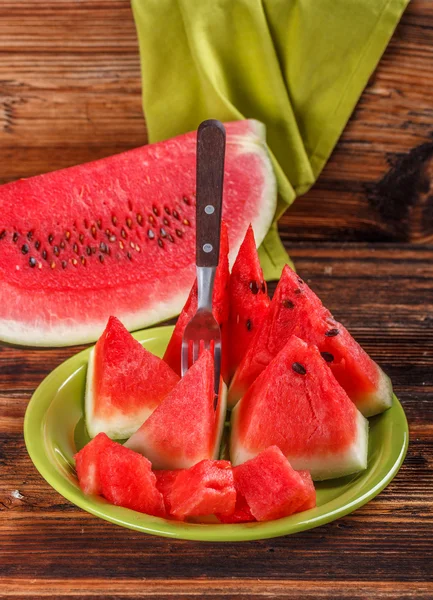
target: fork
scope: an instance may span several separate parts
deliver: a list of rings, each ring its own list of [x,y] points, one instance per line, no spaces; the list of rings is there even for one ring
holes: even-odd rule
[[[221,367],[221,333],[219,325],[212,313],[212,299],[215,275],[219,260],[219,255],[221,220],[226,130],[220,121],[208,120],[201,123],[197,132],[196,211],[196,263],[198,298],[197,311],[184,330],[181,357],[181,373],[183,377],[189,367],[196,361],[202,348],[213,350],[215,371],[215,393],[218,398]]]

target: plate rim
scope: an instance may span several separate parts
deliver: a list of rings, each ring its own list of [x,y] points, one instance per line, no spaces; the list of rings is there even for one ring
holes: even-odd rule
[[[156,517],[107,503],[111,514],[100,509],[96,503],[92,503],[92,497],[86,496],[63,477],[50,462],[43,441],[35,439],[33,431],[36,426],[43,432],[46,412],[55,397],[52,393],[44,395],[45,387],[54,385],[57,392],[82,365],[93,345],[91,345],[63,361],[44,378],[33,393],[26,409],[24,420],[24,439],[28,454],[36,469],[46,482],[58,493],[74,505],[99,518],[135,531],[169,538],[209,542],[235,542],[259,540],[289,535],[324,525],[355,511],[379,494],[392,480],[398,472],[405,458],[409,442],[409,429],[406,415],[402,405],[394,393],[393,408],[399,413],[402,424],[402,441],[394,462],[385,475],[379,482],[354,499],[332,510],[314,517],[300,519],[297,515],[267,522],[236,524],[206,524],[184,523]],[[134,332],[134,337],[140,341],[158,339],[162,333],[167,335],[174,326],[159,326]],[[63,375],[65,368],[68,373],[66,377]],[[308,515],[309,511],[298,515]],[[297,517],[297,521],[293,522],[293,517]],[[351,491],[347,490],[342,497]]]

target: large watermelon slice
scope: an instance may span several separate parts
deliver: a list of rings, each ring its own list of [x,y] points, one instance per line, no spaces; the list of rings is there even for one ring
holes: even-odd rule
[[[229,301],[230,313],[228,329],[228,343],[230,379],[234,373],[245,353],[255,333],[260,327],[268,310],[270,302],[257,252],[253,229],[250,225],[240,248],[232,269],[229,286]]]
[[[117,318],[111,316],[105,330],[90,354],[88,366],[85,401],[86,424],[89,435],[93,437],[103,431],[112,439],[125,439],[132,436],[163,399],[175,386],[179,380],[179,376],[173,372],[165,362],[148,351],[129,333]]]
[[[316,347],[308,345],[293,335],[283,349],[267,366],[232,412],[232,422],[230,452],[232,463],[236,465],[244,463],[272,445],[277,445],[296,470],[309,470],[314,480],[333,478],[353,473],[366,468],[368,447],[368,423],[338,383]]]
[[[222,374],[225,381],[228,381],[227,331],[227,326],[229,315],[229,296],[228,292],[230,275],[228,255],[229,251],[227,226],[222,221],[219,261],[215,276],[213,295],[213,314],[220,326],[222,339]],[[187,325],[197,311],[197,281],[195,281],[190,291],[187,301],[178,318],[164,355],[164,360],[177,374],[181,375],[181,350],[183,334]]]
[[[144,455],[151,461],[154,468],[171,470],[189,468],[201,460],[217,458],[223,429],[226,409],[226,387],[221,381],[217,410],[214,409],[214,369],[213,358],[209,351],[205,350],[180,381],[133,436],[126,442],[126,446]]]
[[[233,470],[236,490],[245,499],[252,514],[258,521],[264,521],[277,519],[312,508],[316,505],[316,492],[310,474],[306,471],[297,472],[291,466],[281,451],[277,446],[271,446],[252,459],[240,465]]]
[[[96,340],[102,332],[110,314],[118,316],[129,330],[141,328],[179,314],[194,280],[195,235],[195,172],[196,132],[90,163],[0,186],[0,339],[15,343],[44,346],[77,344]],[[232,257],[236,255],[248,224],[252,223],[258,244],[262,241],[272,221],[276,205],[276,183],[265,143],[265,127],[256,120],[226,123],[227,137],[223,214],[229,230]]]
[[[390,379],[359,345],[341,323],[336,321],[314,293],[290,267],[285,266],[267,314],[260,329],[254,337],[230,385],[228,402],[230,406],[234,406],[265,367],[282,348],[292,334],[318,347],[338,381],[365,417],[380,413],[391,406],[393,394]]]

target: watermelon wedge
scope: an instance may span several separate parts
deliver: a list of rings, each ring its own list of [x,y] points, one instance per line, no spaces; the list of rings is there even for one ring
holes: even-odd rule
[[[270,301],[267,291],[266,283],[264,279],[257,252],[253,229],[250,224],[240,248],[232,269],[229,286],[229,302],[230,312],[228,328],[229,374],[231,378],[244,355],[255,333],[260,327],[269,308]]]
[[[124,444],[129,448],[141,453],[151,461],[154,468],[168,470],[189,468],[201,460],[217,458],[223,429],[226,409],[226,387],[221,381],[217,410],[214,409],[214,369],[213,358],[209,351],[205,350],[184,376],[133,436]]]
[[[382,412],[391,406],[393,394],[391,381],[387,376],[354,339],[341,323],[336,321],[314,293],[290,267],[285,266],[267,314],[260,329],[255,335],[232,380],[229,391],[228,402],[230,407],[235,405],[262,371],[283,347],[291,335],[295,335],[309,343],[317,346],[338,381],[364,416],[371,416]]]
[[[222,221],[221,232],[219,263],[216,270],[213,294],[213,314],[220,326],[222,339],[222,375],[224,380],[228,382],[228,360],[226,348],[227,348],[227,326],[229,314],[229,298],[228,291],[230,274],[228,256],[229,252],[228,239],[228,233],[226,225]],[[183,334],[186,326],[195,314],[197,310],[197,281],[195,281],[191,289],[185,305],[177,320],[174,330],[170,339],[163,358],[166,363],[180,376],[181,374],[181,350]]]
[[[86,424],[89,435],[93,437],[103,431],[112,439],[125,439],[131,436],[144,422],[163,399],[175,386],[179,380],[179,376],[173,372],[165,362],[148,351],[137,341],[132,336],[117,318],[110,317],[105,330],[90,354],[88,366],[85,399],[85,408]]]
[[[114,442],[104,433],[99,433],[96,437],[87,444],[74,456],[77,475],[80,487],[85,494],[90,495],[99,495],[103,492],[100,478],[100,459],[103,453],[109,448],[115,446],[116,442]]]
[[[192,132],[167,141],[139,148],[94,162],[7,184],[0,188],[0,339],[14,343],[39,346],[68,345],[94,341],[100,336],[110,315],[115,314],[129,330],[142,328],[179,314],[194,280],[195,234],[195,177],[196,133]],[[223,213],[229,232],[232,257],[236,255],[248,224],[252,223],[257,242],[261,243],[273,220],[277,194],[275,178],[265,142],[265,127],[256,120],[226,123],[227,137]]]
[[[184,470],[181,469],[177,470],[155,470],[154,474],[156,478],[156,486],[158,490],[162,494],[164,501],[166,513],[168,516],[171,511],[171,504],[169,496],[171,492],[174,482],[179,473],[180,473]]]
[[[293,335],[282,350],[259,376],[232,412],[230,455],[233,465],[239,465],[256,456],[273,444],[278,446],[295,470],[309,470],[314,481],[343,476],[365,469],[367,465],[368,439],[368,423],[338,383],[316,347],[308,345]]]
[[[265,521],[277,519],[313,508],[316,504],[316,493],[311,477],[307,471],[298,472],[294,470],[279,448],[275,446],[271,446],[252,459],[233,469],[236,489],[246,501],[252,515],[259,521]]]
[[[182,520],[189,517],[213,515],[218,513],[224,516],[231,515],[235,511],[236,495],[232,468],[229,461],[219,460],[203,460],[189,469],[181,471],[174,480],[171,490],[168,494],[171,514],[175,517]]]

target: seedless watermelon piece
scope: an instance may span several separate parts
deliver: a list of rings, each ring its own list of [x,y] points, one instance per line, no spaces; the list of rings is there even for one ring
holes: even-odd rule
[[[100,478],[102,495],[113,504],[155,516],[165,516],[165,509],[162,495],[156,488],[156,478],[153,472],[151,463],[143,456],[117,443],[116,445],[108,448],[100,457]]]
[[[250,459],[272,445],[277,445],[296,470],[309,470],[314,481],[343,476],[365,469],[367,465],[368,439],[368,423],[338,383],[315,346],[310,346],[293,335],[283,349],[267,366],[232,412],[231,448],[230,454],[233,465],[238,465]]]
[[[302,475],[294,470],[278,447],[271,446],[252,459],[233,469],[236,486],[240,493],[244,496],[253,516],[259,521],[267,521],[281,518],[315,506],[316,502],[315,490],[310,476],[305,471]]]
[[[89,435],[93,437],[104,431],[112,439],[125,439],[131,436],[149,416],[162,400],[175,386],[179,380],[179,376],[175,374],[165,362],[148,351],[129,333],[117,318],[110,317],[107,326],[90,355],[88,366],[85,402],[86,425]]]
[[[152,463],[154,469],[187,469],[203,459],[218,458],[218,456],[226,409],[226,386],[221,381],[217,410],[214,409],[214,368],[212,355],[206,349],[185,375],[134,435],[126,442],[126,446],[146,456]]]
[[[270,302],[258,256],[252,227],[250,225],[240,248],[230,275],[229,296],[230,313],[228,329],[228,340],[230,372],[230,378],[232,377],[247,349],[255,333],[259,329],[268,310]]]
[[[229,252],[228,239],[228,233],[226,225],[222,221],[221,232],[219,263],[216,271],[213,294],[213,314],[220,326],[222,338],[222,374],[225,381],[228,381],[228,367],[226,334],[229,315],[229,299],[228,292],[230,272],[228,256]],[[187,300],[178,319],[164,355],[164,360],[179,376],[181,373],[181,349],[183,334],[186,326],[195,314],[197,310],[197,281],[195,281],[191,289]]]
[[[195,267],[195,192],[196,132],[192,132],[160,143],[146,146],[90,163],[7,184],[0,188],[0,339],[15,343],[40,346],[69,345],[94,341],[100,336],[110,315],[117,315],[130,331],[142,328],[179,314],[194,280]],[[265,141],[265,127],[256,120],[226,123],[227,136],[223,208],[223,217],[228,226],[233,260],[236,255],[248,224],[252,223],[258,244],[262,241],[274,218],[277,196],[276,182]]]
[[[169,499],[169,495],[173,486],[175,480],[179,473],[184,471],[180,469],[178,470],[155,470],[154,473],[156,477],[156,486],[158,490],[162,495],[164,500],[165,507],[167,515],[170,514],[171,508],[171,504]]]
[[[260,329],[254,337],[231,383],[229,393],[229,406],[234,406],[239,399],[271,360],[283,347],[290,335],[295,335],[309,343],[317,345],[328,365],[341,385],[364,416],[371,416],[382,412],[391,406],[393,394],[391,381],[354,339],[341,323],[335,321],[329,311],[324,307],[319,299],[305,283],[290,267],[285,266],[267,315]]]
[[[227,515],[215,514],[221,523],[228,524],[251,522],[256,521],[255,517],[253,516],[244,496],[236,488],[236,482],[235,480],[236,497],[236,501],[234,513]]]
[[[227,516],[234,513],[236,500],[236,493],[230,461],[218,460],[204,460],[189,469],[183,471],[176,477],[169,495],[169,501],[171,505],[171,515],[183,519],[194,516],[202,516],[213,515],[217,513]]]
[[[96,437],[83,447],[74,457],[75,459],[76,469],[79,485],[83,492],[88,495],[101,495],[100,470],[100,456],[109,448],[115,446],[115,442],[111,441],[105,433],[99,433]]]

